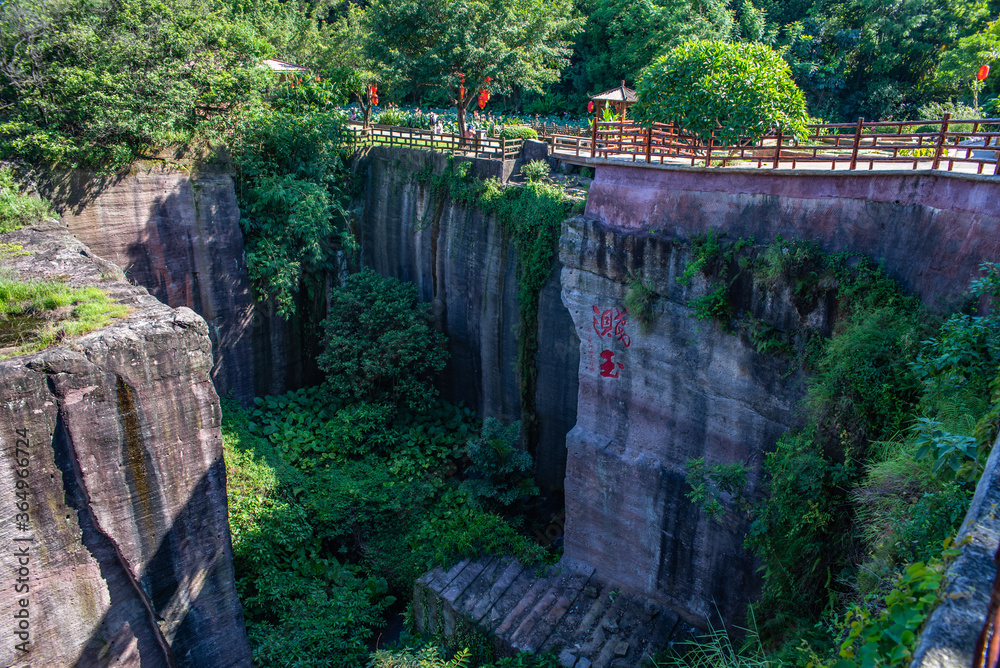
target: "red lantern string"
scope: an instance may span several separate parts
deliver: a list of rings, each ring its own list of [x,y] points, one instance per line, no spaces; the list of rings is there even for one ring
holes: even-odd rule
[[[588,112],[593,112],[594,110],[594,104],[593,100],[592,100],[588,102],[588,106],[587,108]]]
[[[977,79],[982,82],[988,75],[990,71],[990,65],[982,65],[979,69],[977,75]]]

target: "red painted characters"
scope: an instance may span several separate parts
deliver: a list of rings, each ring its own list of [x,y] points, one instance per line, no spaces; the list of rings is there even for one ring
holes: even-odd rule
[[[595,305],[591,307],[594,313],[593,322],[593,327],[598,336],[602,338],[606,336],[617,340],[626,348],[630,347],[631,341],[625,330],[627,323],[627,310],[621,310],[617,308],[610,308],[603,311]],[[605,348],[600,354],[602,362],[599,366],[601,377],[618,378],[621,370],[625,368],[624,364],[613,360],[615,353]]]

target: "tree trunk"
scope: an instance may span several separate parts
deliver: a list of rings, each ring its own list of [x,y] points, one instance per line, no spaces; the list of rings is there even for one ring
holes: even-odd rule
[[[457,113],[458,132],[460,136],[459,145],[464,146],[466,142],[465,134],[466,130],[466,106],[462,104],[462,100],[456,105]]]

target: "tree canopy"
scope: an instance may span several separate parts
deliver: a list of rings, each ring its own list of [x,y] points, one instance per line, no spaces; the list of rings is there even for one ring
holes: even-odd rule
[[[757,140],[770,130],[776,129],[788,134],[803,134],[808,119],[804,96],[792,79],[788,66],[774,50],[760,43],[729,44],[716,41],[697,40],[683,43],[655,61],[640,73],[637,87],[638,101],[633,109],[634,115],[646,122],[673,122],[707,142],[714,136],[716,142],[733,145],[742,139]]]
[[[515,87],[539,91],[543,85],[557,81],[571,54],[570,37],[581,27],[582,21],[569,0],[377,0],[368,11],[370,31],[379,37],[371,42],[370,55],[381,64],[397,95],[419,95],[429,89],[444,90],[458,111],[460,132],[465,130],[465,111],[481,89],[500,94],[509,93]]]

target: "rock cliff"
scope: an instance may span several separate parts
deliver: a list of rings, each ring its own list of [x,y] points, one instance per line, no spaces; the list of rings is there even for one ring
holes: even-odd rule
[[[443,171],[448,161],[446,155],[417,150],[379,147],[372,148],[362,169],[367,181],[363,226],[359,235],[362,247],[362,263],[380,273],[417,283],[421,299],[432,304],[436,326],[448,335],[451,358],[442,376],[442,395],[453,403],[462,400],[476,409],[481,417],[496,417],[508,423],[520,418],[520,387],[517,369],[518,310],[517,306],[516,253],[494,218],[446,199],[435,200],[430,182],[422,184],[415,176],[429,168],[434,175]],[[574,327],[560,301],[559,274],[555,266],[552,277],[539,296],[536,410],[540,428],[536,454],[536,479],[548,489],[562,488],[565,459],[565,435],[576,420],[576,370],[579,352]],[[485,178],[497,175],[497,161],[475,160],[471,175]]]
[[[12,259],[6,268],[24,277],[57,278],[75,285],[99,285],[132,310],[130,316],[100,330],[40,352],[0,361],[0,456],[3,460],[0,484],[2,563],[8,579],[0,591],[0,611],[11,631],[0,649],[0,664],[48,666],[252,666],[233,574],[220,429],[221,410],[211,379],[212,347],[204,320],[187,308],[170,309],[142,289],[110,278],[121,273],[95,256],[60,224],[53,222],[1,236],[3,242],[20,244],[32,254]]]
[[[756,494],[763,454],[783,432],[798,424],[795,407],[804,390],[799,374],[788,375],[788,362],[758,352],[745,338],[723,331],[717,323],[696,320],[687,301],[703,293],[705,284],[697,279],[689,288],[676,281],[685,268],[686,251],[668,239],[652,235],[615,233],[595,221],[579,217],[564,222],[561,245],[563,300],[575,323],[581,346],[577,423],[567,437],[565,554],[593,565],[605,577],[668,603],[698,625],[718,610],[726,619],[739,618],[758,587],[754,558],[742,548],[748,520],[734,510],[713,521],[685,498],[687,459],[702,457],[709,463],[743,463],[751,468],[747,493]],[[759,314],[796,326],[823,326],[827,317],[821,305],[809,313],[798,313],[789,299],[759,294],[752,300]],[[641,275],[661,295],[652,306],[653,324],[646,333],[625,309],[624,300],[631,277]]]
[[[54,175],[56,186],[51,198],[71,232],[97,255],[121,267],[131,281],[145,288],[167,306],[191,308],[207,321],[215,352],[212,377],[221,396],[230,393],[245,404],[254,396],[253,298],[246,270],[240,221],[232,177],[223,171],[225,165],[188,165],[188,169],[134,166],[130,173],[110,176],[80,170]]]

